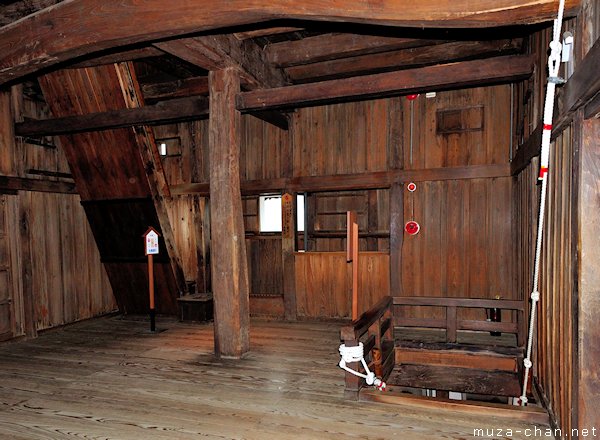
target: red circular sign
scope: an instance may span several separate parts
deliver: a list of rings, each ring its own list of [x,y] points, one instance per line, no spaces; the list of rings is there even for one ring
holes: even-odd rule
[[[408,221],[405,226],[405,231],[410,235],[415,235],[419,232],[420,228],[420,225],[415,221]]]
[[[406,95],[407,100],[412,101],[418,98],[419,95],[417,94]]]
[[[417,187],[415,183],[413,182],[412,182],[407,185],[407,187],[408,191],[413,192],[415,191]]]

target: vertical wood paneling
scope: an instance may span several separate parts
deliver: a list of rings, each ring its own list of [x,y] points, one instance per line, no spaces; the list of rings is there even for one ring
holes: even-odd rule
[[[510,155],[510,86],[497,86],[493,87],[467,89],[443,92],[438,92],[434,98],[426,98],[423,94],[413,101],[403,100],[404,122],[404,164],[406,169],[417,169],[507,163]],[[454,112],[463,127],[438,134],[439,114],[444,112]],[[411,151],[411,129],[412,131],[412,156]],[[411,106],[413,116],[411,121]],[[476,120],[481,116],[482,120]]]
[[[254,237],[246,239],[247,256],[249,272],[251,273],[250,286],[250,294],[259,295],[279,295],[283,294],[283,268],[281,247],[282,245],[281,236],[266,236],[264,237]]]
[[[573,319],[577,319],[572,291],[574,284],[572,250],[573,243],[572,214],[574,208],[572,196],[573,184],[572,165],[572,129],[568,129],[552,144],[546,213],[542,253],[540,289],[540,301],[538,305],[537,340],[534,372],[544,392],[551,410],[562,429],[570,431],[575,425],[571,412],[575,386],[572,375],[575,364],[573,340],[578,338],[573,333]],[[533,268],[539,199],[539,187],[537,183],[537,160],[517,177],[517,221],[519,226],[518,243],[520,252],[519,259],[518,288],[521,298],[528,298],[531,292],[533,277]]]
[[[344,252],[310,252],[310,253],[295,253],[296,277],[296,296],[299,317],[308,318],[349,318],[351,314],[351,269]],[[361,252],[359,258],[359,314],[367,310],[383,297],[389,295],[390,290],[389,281],[389,254],[379,252]]]
[[[380,171],[388,169],[388,164],[399,165],[398,152],[399,137],[398,130],[402,123],[401,109],[397,104],[400,98],[385,99],[300,109],[294,115],[293,141],[294,153],[294,176],[358,173],[368,171]]]
[[[11,203],[17,213],[19,205],[23,205],[33,213],[43,212],[47,215],[31,214],[29,245],[30,261],[22,261],[20,245],[15,239],[11,245],[12,263],[20,265],[26,264],[31,266],[35,313],[37,320],[35,324],[37,330],[43,330],[114,311],[116,305],[108,279],[100,261],[100,257],[78,196],[59,194],[21,192]],[[23,322],[26,316],[23,311],[22,291],[15,290],[14,295],[15,316],[17,321],[15,336],[23,334]],[[16,227],[16,218],[12,217],[10,221],[12,230]],[[22,283],[13,283],[14,289],[22,289]]]
[[[493,298],[498,294],[504,299],[517,299],[513,277],[516,248],[512,239],[513,227],[511,220],[512,206],[512,178],[507,178],[493,179],[477,179],[456,181],[420,182],[414,194],[404,190],[404,220],[415,219],[421,226],[420,232],[413,236],[405,235],[402,260],[403,282],[404,296],[437,296],[483,298]]]

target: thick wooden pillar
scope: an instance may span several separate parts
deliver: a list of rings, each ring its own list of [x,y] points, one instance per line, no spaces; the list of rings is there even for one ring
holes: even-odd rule
[[[209,75],[210,101],[209,141],[211,233],[212,250],[211,254],[212,270],[212,284],[214,301],[215,351],[216,356],[241,357],[249,348],[249,296],[248,277],[241,198],[239,166],[240,142],[240,114],[235,107],[235,96],[240,90],[239,72],[232,68],[228,68],[218,71],[211,71]]]
[[[600,190],[598,183],[600,179],[600,119],[590,119],[582,122],[578,197],[579,237],[579,316],[578,330],[579,350],[578,380],[579,384],[578,401],[579,416],[578,425],[579,429],[600,429],[600,379],[598,375],[598,365],[600,361],[600,293],[600,234],[600,212],[599,208]]]
[[[390,189],[390,281],[391,296],[402,296],[402,251],[404,232],[404,216],[403,193],[404,187],[402,183],[393,183]]]

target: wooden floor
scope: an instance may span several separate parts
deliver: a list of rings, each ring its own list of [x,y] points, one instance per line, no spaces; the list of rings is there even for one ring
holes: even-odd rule
[[[111,317],[89,321],[41,335],[37,340],[0,345],[0,439],[243,439],[440,439],[474,439],[474,429],[513,429],[513,438],[536,438],[525,436],[525,429],[533,427],[522,422],[456,412],[364,402],[347,401],[343,397],[343,375],[338,366],[339,325],[327,323],[252,322],[251,352],[244,360],[215,360],[212,355],[212,325],[190,325],[161,320],[158,327],[167,330],[157,335],[148,334],[146,322]]]

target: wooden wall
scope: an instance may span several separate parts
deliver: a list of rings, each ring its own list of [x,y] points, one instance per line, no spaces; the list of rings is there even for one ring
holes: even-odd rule
[[[29,241],[31,263],[33,303],[37,331],[54,327],[114,311],[116,306],[108,278],[100,262],[99,253],[78,196],[73,195],[21,192],[18,201],[23,216],[27,216],[29,221],[29,234],[25,239]],[[18,231],[18,224],[11,224],[14,231]],[[20,264],[29,264],[25,260]],[[20,245],[26,246],[27,242]]]
[[[39,331],[100,315],[116,310],[116,304],[93,237],[77,194],[22,191],[14,191],[0,196],[0,302],[7,300],[0,308],[0,338],[5,339],[26,335],[35,336]],[[49,117],[49,112],[34,84],[27,83],[12,88],[10,92],[0,92],[1,117],[0,128],[0,148],[2,152],[0,163],[0,175],[17,177],[44,182],[72,182],[68,165],[59,143],[51,138],[14,138],[12,123],[27,118],[37,119]]]
[[[325,176],[395,170],[426,170],[444,168],[508,165],[511,154],[511,85],[441,92],[429,99],[422,95],[413,101],[401,97],[301,109],[293,113],[290,132],[284,132],[251,116],[243,116],[240,176],[242,180],[261,180],[285,177]],[[453,180],[419,181],[416,193],[402,192],[404,221],[414,219],[421,223],[421,232],[415,237],[405,237],[400,266],[390,270],[402,273],[402,293],[409,296],[461,296],[481,298],[500,296],[506,299],[522,298],[516,288],[516,233],[511,222],[513,207],[513,181],[509,176],[490,179],[462,179],[460,171]],[[346,210],[355,210],[358,214],[361,251],[390,252],[390,189],[357,189],[350,191],[313,192],[306,194],[306,247],[309,252],[336,252],[345,250]],[[243,202],[252,295],[279,310],[283,285],[281,269],[281,237],[259,233],[257,196],[247,196]],[[162,158],[171,184],[207,182],[206,121],[190,123],[155,128],[156,138],[177,138],[180,145],[178,154]],[[171,221],[180,223],[181,228],[175,228],[178,244],[192,239],[190,221],[173,217]],[[301,316],[343,316],[334,303],[327,313],[309,307],[298,311]],[[321,281],[296,276],[297,290],[316,295],[318,291],[301,283]],[[194,279],[194,257],[182,255],[187,279]],[[178,212],[190,212],[191,201],[182,197],[176,202]],[[182,252],[194,252],[194,245]],[[263,299],[270,294],[278,299]]]
[[[360,173],[367,171],[380,171],[401,167],[399,155],[402,150],[402,142],[401,135],[403,115],[401,108],[403,97],[332,105],[301,109],[294,114],[293,125],[293,176],[311,176]]]
[[[346,263],[346,252],[307,252],[295,254],[295,269],[298,316],[304,318],[349,318],[351,314],[351,264]],[[359,315],[374,305],[383,297],[389,295],[390,291],[389,280],[389,254],[381,252],[362,252],[359,257]]]
[[[404,237],[402,257],[402,269],[403,290],[410,296],[427,296],[493,298],[498,295],[505,299],[519,299],[514,284],[514,250],[512,216],[512,178],[458,180],[445,182],[422,182],[415,193],[405,194],[404,219],[416,219],[422,228],[417,235]]]

